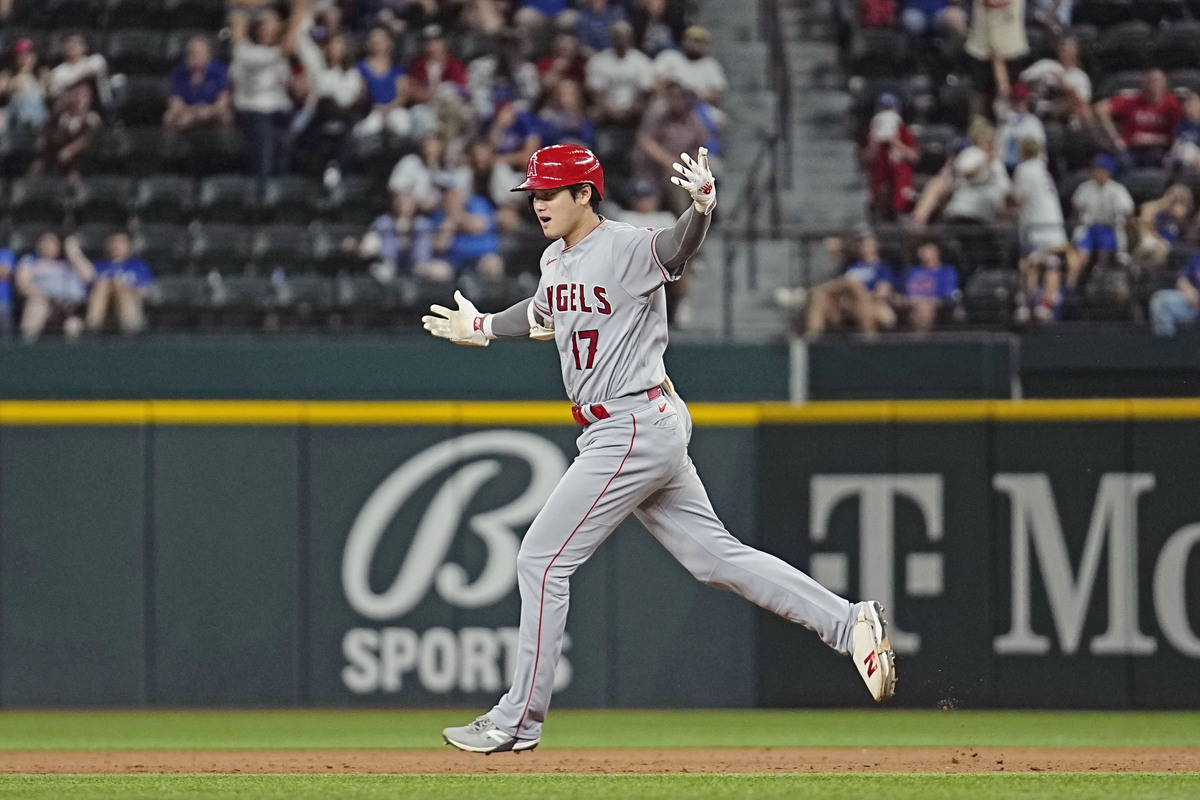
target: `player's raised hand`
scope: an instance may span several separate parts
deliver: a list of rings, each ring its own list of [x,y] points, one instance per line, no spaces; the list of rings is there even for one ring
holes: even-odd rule
[[[452,309],[436,304],[429,307],[433,315],[422,316],[423,327],[436,337],[447,339],[457,344],[476,346],[487,346],[489,342],[483,326],[484,318],[472,303],[457,290],[453,296],[459,308]]]
[[[686,153],[680,155],[681,163],[677,162],[673,164],[673,168],[680,175],[671,177],[672,182],[688,191],[693,198],[695,210],[699,213],[707,215],[715,208],[716,202],[715,182],[709,165],[707,148],[699,147],[698,156],[695,160]]]

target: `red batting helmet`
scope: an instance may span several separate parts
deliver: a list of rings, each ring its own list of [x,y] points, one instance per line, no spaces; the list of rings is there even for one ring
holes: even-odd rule
[[[510,191],[520,191],[562,188],[577,184],[586,183],[591,185],[599,198],[603,200],[604,184],[603,170],[595,154],[583,146],[567,144],[546,146],[536,151],[528,161],[525,181]]]

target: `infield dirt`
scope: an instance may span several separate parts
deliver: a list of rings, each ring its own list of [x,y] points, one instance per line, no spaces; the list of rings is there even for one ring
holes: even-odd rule
[[[10,751],[0,754],[0,773],[134,774],[139,773],[308,774],[474,774],[497,773],[644,774],[691,773],[885,773],[1090,772],[1200,772],[1200,748],[875,748],[615,749],[547,749],[525,753],[482,756],[446,750],[216,750],[92,751]]]

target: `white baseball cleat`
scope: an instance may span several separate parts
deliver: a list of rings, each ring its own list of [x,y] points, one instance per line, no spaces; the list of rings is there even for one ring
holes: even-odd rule
[[[459,727],[449,727],[443,730],[443,738],[445,743],[465,752],[489,754],[496,752],[520,752],[537,748],[541,738],[529,740],[520,740],[495,728],[488,715],[482,715],[468,725]]]
[[[858,670],[873,698],[878,702],[894,695],[896,682],[895,656],[884,630],[887,623],[881,616],[883,610],[877,601],[867,601],[857,604],[858,615],[852,631],[852,657]]]

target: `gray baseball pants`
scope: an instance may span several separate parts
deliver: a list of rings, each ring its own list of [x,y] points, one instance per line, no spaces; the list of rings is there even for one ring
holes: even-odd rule
[[[641,394],[603,404],[610,416],[587,426],[577,440],[579,453],[526,533],[517,559],[518,581],[522,604],[514,684],[489,713],[494,726],[521,739],[538,738],[550,704],[556,665],[560,656],[569,602],[569,578],[631,512],[698,581],[731,591],[780,616],[814,630],[827,645],[844,654],[851,652],[852,605],[788,563],[744,544],[729,533],[717,517],[686,449],[691,432],[691,417],[681,397],[665,394],[652,400]]]

